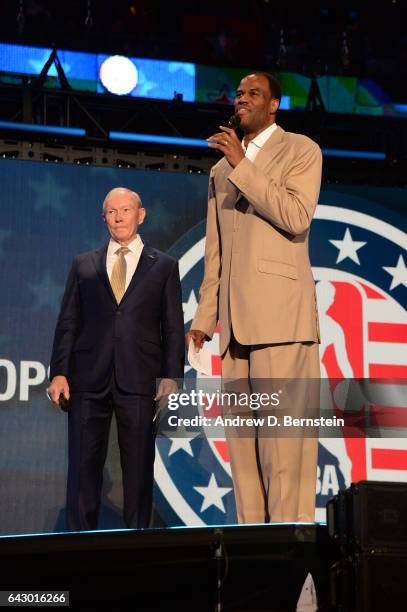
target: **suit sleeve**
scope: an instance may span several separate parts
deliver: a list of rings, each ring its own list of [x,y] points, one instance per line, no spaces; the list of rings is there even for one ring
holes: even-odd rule
[[[216,202],[216,194],[214,182],[214,172],[212,169],[209,180],[208,203],[206,232],[205,255],[205,264],[204,277],[199,292],[200,300],[195,316],[191,325],[191,329],[196,329],[205,332],[208,337],[212,338],[215,330],[218,319],[218,299],[222,262],[221,241]]]
[[[185,354],[184,341],[184,327],[182,303],[182,295],[178,264],[175,261],[165,286],[162,301],[162,312],[161,329],[163,352],[163,378],[182,379],[184,374],[184,358]]]
[[[74,259],[67,281],[55,330],[53,346],[50,367],[50,379],[57,375],[68,376],[70,360],[74,343],[78,335],[80,324],[80,305],[77,274],[77,263]]]
[[[301,146],[286,172],[281,184],[269,177],[252,163],[249,159],[245,158],[238,164],[229,176],[229,180],[234,184],[255,209],[257,213],[269,221],[274,225],[293,235],[298,235],[306,231],[310,226],[318,199],[321,181],[322,156],[319,146],[309,140]]]

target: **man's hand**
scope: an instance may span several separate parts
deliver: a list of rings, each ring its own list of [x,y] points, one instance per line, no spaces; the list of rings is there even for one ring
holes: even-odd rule
[[[207,139],[209,147],[217,149],[223,153],[233,169],[245,156],[241,143],[238,138],[235,131],[231,128],[223,126],[219,126],[222,132],[217,133]]]
[[[178,392],[178,386],[176,380],[167,378],[165,378],[160,381],[157,393],[154,399],[158,402],[159,408],[161,409],[165,407],[168,401],[168,396]]]
[[[59,399],[61,392],[67,401],[70,397],[69,385],[66,376],[58,375],[53,378],[50,385],[47,390],[47,392],[51,400],[54,405],[59,406]]]
[[[203,346],[204,343],[208,338],[204,331],[191,329],[187,334],[185,339],[186,343],[186,348],[188,352],[189,346],[191,340],[193,340],[195,351],[199,352]]]

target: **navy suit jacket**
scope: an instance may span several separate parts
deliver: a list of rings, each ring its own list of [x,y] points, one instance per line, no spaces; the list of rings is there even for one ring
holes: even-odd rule
[[[145,245],[135,272],[121,302],[117,305],[106,271],[107,245],[100,249],[78,255],[74,260],[68,278],[56,327],[50,369],[50,379],[57,375],[67,376],[71,391],[96,392],[108,386],[114,369],[116,382],[122,391],[137,394],[155,394],[156,378],[182,378],[184,365],[184,331],[181,288],[177,261],[166,254]]]

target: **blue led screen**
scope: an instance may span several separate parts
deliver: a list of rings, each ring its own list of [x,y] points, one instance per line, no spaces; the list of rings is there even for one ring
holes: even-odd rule
[[[156,60],[132,57],[128,58],[136,66],[138,73],[138,83],[129,95],[136,97],[146,97],[156,99],[173,99],[174,92],[181,93],[185,101],[191,102],[195,101],[195,65],[191,63]],[[104,94],[107,91],[99,79],[100,66],[110,56],[105,54],[96,54],[64,50],[58,50],[57,54],[67,78],[72,84],[75,90],[77,88],[73,81],[85,81],[86,85],[82,88]],[[0,43],[0,72],[4,72],[25,75],[39,75],[52,52],[52,48],[44,48],[15,45]],[[57,71],[53,63],[48,72],[49,77],[57,77]]]

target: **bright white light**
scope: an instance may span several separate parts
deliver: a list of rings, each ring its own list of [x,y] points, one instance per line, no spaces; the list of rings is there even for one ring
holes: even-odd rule
[[[121,95],[129,94],[136,87],[138,80],[138,72],[136,67],[131,60],[123,56],[116,55],[108,58],[101,64],[99,77],[102,83],[110,93]]]

